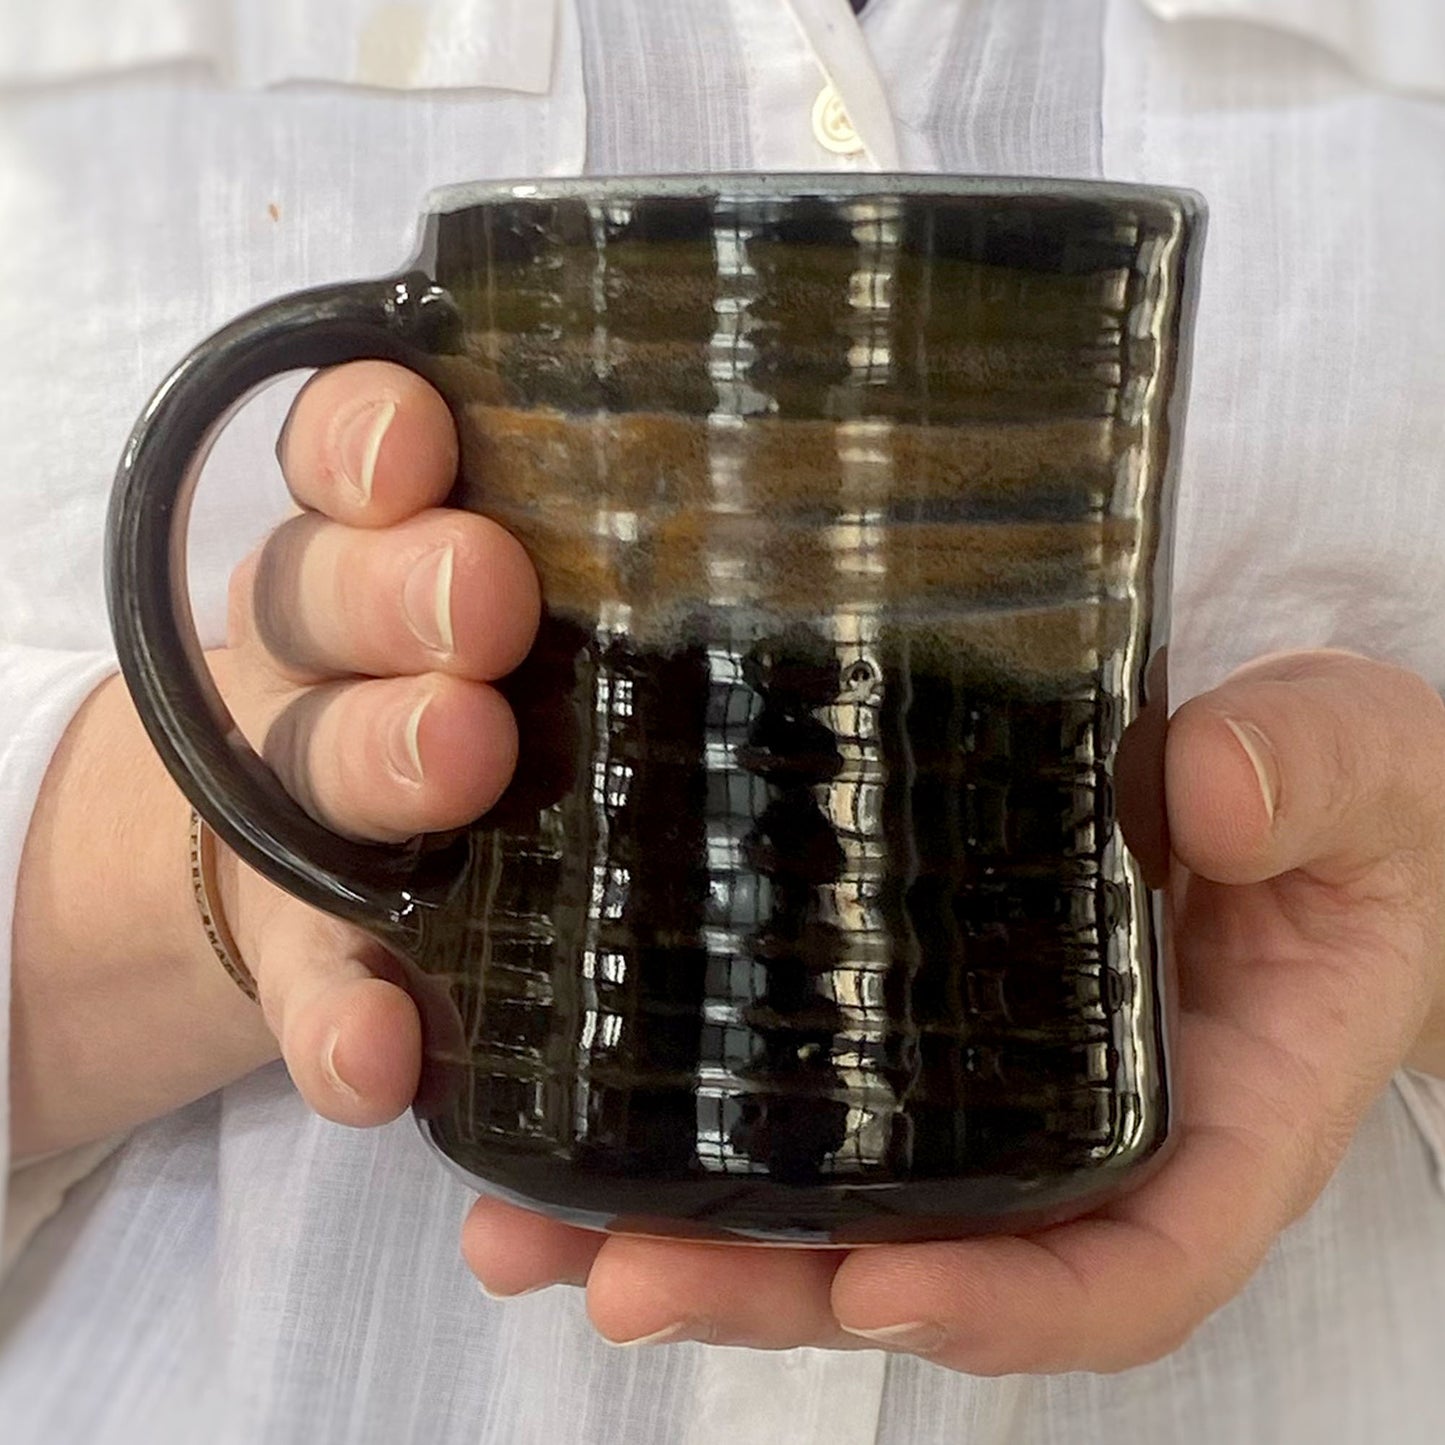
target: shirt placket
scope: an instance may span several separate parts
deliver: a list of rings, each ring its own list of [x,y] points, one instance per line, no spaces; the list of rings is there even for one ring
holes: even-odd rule
[[[892,108],[849,0],[734,0],[734,13],[748,62],[753,153],[757,168],[764,171],[895,170],[900,163]]]

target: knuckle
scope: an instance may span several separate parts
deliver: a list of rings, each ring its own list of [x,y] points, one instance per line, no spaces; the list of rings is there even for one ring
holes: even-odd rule
[[[1324,766],[1321,773],[1326,789],[1324,804],[1327,816],[1342,818],[1354,815],[1362,804],[1358,738],[1352,726],[1343,722],[1326,730],[1324,740]]]
[[[317,795],[314,758],[324,760],[332,755],[332,749],[315,745],[323,716],[334,695],[334,689],[310,688],[300,693],[280,710],[267,729],[261,750],[263,758],[295,801],[318,821],[325,822]]]
[[[307,605],[316,579],[307,576],[307,560],[318,532],[319,520],[310,514],[295,517],[277,527],[259,551],[252,590],[251,615],[256,638],[280,668],[303,674],[315,661],[316,645],[307,620],[313,608]]]
[[[345,634],[355,646],[374,636],[376,623],[386,601],[400,590],[385,585],[376,549],[379,542],[384,548],[389,538],[383,533],[375,539],[365,534],[345,538],[337,551],[324,588],[310,599],[311,606],[329,611],[336,619],[345,619]]]

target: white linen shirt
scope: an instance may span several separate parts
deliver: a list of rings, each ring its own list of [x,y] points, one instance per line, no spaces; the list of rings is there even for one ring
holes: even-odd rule
[[[1334,644],[1390,657],[1445,685],[1445,7],[1434,0],[872,0],[859,22],[836,0],[0,0],[0,525],[0,1020],[7,1016],[10,924],[20,850],[44,768],[76,706],[113,665],[101,581],[103,517],[116,456],[145,397],[181,352],[243,308],[299,286],[391,271],[406,259],[425,192],[453,181],[579,173],[879,168],[1074,176],[1192,185],[1211,203],[1178,522],[1170,691],[1180,701],[1261,650]],[[1246,1291],[1168,1360],[1120,1375],[978,1380],[876,1352],[612,1349],[594,1338],[572,1289],[499,1304],[480,1296],[456,1255],[468,1194],[430,1158],[410,1123],[355,1133],[310,1116],[277,1065],[109,1146],[14,1174],[7,1233],[18,1258],[0,1290],[0,1441],[7,1445],[323,1442],[929,1445],[1131,1445],[1136,1442],[1437,1445],[1445,1434],[1445,1084],[1405,1074],[1378,1104],[1318,1205],[1284,1235]],[[192,585],[204,641],[221,640],[227,571],[285,511],[271,446],[294,381],[250,404],[211,457],[192,527]],[[851,125],[814,124],[827,84]]]

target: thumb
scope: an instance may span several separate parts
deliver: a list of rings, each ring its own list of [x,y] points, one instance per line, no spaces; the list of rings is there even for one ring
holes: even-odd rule
[[[1424,680],[1406,670],[1336,650],[1273,655],[1235,672],[1217,688],[1184,704],[1170,722],[1164,776],[1174,854],[1192,872],[1221,883],[1255,883],[1301,868],[1328,884],[1345,883],[1395,852],[1438,848],[1445,816],[1445,704]]]
[[[381,945],[358,930],[279,893],[246,869],[231,896],[239,946],[256,977],[261,1007],[299,1092],[316,1113],[342,1124],[362,1126],[386,1123],[403,1112],[417,1093],[422,1058],[421,1023],[415,1003],[401,985],[399,967]]]

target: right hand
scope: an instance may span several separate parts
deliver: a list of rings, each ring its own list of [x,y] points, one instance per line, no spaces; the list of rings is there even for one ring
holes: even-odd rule
[[[442,397],[416,375],[386,362],[358,362],[318,374],[302,389],[277,447],[287,484],[302,512],[278,527],[232,578],[228,646],[209,660],[235,719],[301,805],[322,824],[355,838],[386,842],[466,825],[487,810],[510,780],[518,745],[508,705],[490,683],[514,669],[529,649],[539,620],[538,582],[522,546],[495,522],[441,506],[456,480],[456,431]],[[351,1126],[386,1122],[410,1105],[418,1084],[422,1042],[416,1008],[402,988],[385,978],[390,960],[378,942],[282,893],[222,848],[219,865],[223,907],[244,960],[256,976],[262,1009],[299,1091],[317,1113]]]

